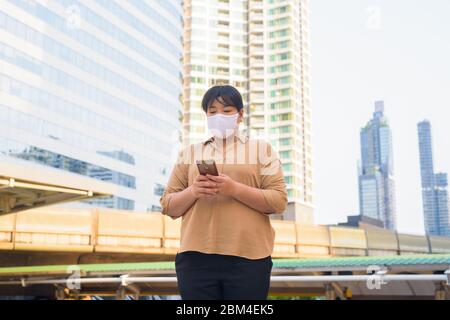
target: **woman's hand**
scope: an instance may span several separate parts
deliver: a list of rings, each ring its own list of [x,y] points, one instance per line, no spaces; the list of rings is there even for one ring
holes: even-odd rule
[[[220,173],[219,176],[216,176],[208,174],[206,175],[207,179],[208,179],[213,182],[216,183],[216,187],[218,191],[218,193],[223,195],[230,196],[234,197],[235,196],[237,192],[240,184],[228,176],[224,174]]]
[[[210,198],[215,196],[218,191],[216,182],[212,181],[205,176],[203,175],[198,175],[195,179],[192,185],[189,187],[191,191],[195,198]]]
[[[228,176],[224,174],[219,174],[219,176],[215,176],[207,174],[206,177],[212,181],[217,183],[218,194],[230,196],[252,208],[253,208],[263,213],[274,213],[276,210],[269,205],[266,200],[261,189],[253,187],[247,185],[234,180]]]

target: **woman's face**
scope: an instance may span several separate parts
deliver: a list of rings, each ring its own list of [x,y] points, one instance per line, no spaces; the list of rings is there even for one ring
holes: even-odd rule
[[[215,99],[207,110],[206,116],[212,116],[218,114],[230,115],[235,114],[239,112],[239,113],[240,115],[238,119],[238,123],[241,122],[243,114],[243,108],[239,111],[238,110],[235,106],[228,105],[224,105],[216,99],[221,99],[221,97]]]

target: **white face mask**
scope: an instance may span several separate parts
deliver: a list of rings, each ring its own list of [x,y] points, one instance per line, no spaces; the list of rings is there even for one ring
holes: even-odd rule
[[[230,115],[217,114],[212,116],[207,116],[207,121],[208,127],[212,135],[213,135],[219,138],[226,138],[230,136],[235,133],[235,129],[239,127],[238,126],[237,120],[239,116],[239,113],[234,114]]]

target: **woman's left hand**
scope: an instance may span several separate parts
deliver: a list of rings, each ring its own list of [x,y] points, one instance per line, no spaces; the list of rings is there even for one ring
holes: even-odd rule
[[[217,183],[216,188],[218,191],[217,193],[228,196],[230,196],[234,197],[234,196],[237,192],[238,191],[239,183],[234,180],[228,176],[224,174],[220,173],[218,177],[213,175],[207,174],[206,177],[213,181]]]

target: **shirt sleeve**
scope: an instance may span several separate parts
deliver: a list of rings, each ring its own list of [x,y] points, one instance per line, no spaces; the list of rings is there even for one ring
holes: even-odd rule
[[[260,188],[267,203],[274,211],[270,213],[275,213],[280,214],[284,212],[287,206],[287,194],[285,181],[281,163],[277,152],[273,149],[269,143],[266,143],[261,146],[266,149],[266,153],[262,153],[260,160],[261,188]]]
[[[170,217],[175,220],[181,216],[172,216],[168,215],[168,211],[170,204],[170,200],[174,193],[182,191],[188,187],[188,176],[189,164],[184,155],[186,149],[182,149],[179,153],[175,164],[174,165],[170,176],[165,189],[160,199],[161,209],[162,207],[161,213]]]

